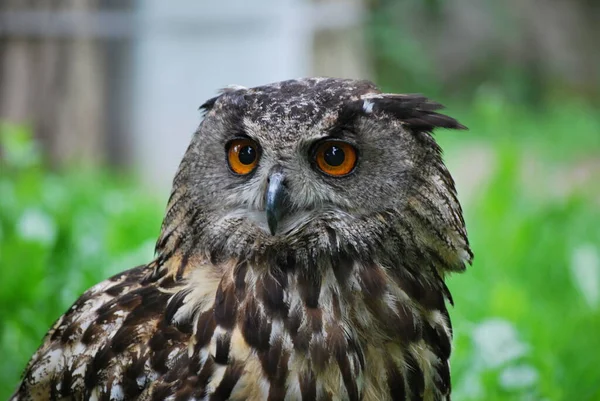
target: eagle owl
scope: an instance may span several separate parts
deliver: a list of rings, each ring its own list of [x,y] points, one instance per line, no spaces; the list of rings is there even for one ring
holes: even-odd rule
[[[206,112],[177,171],[153,261],[117,275],[92,287],[56,322],[29,363],[12,400],[422,400],[450,400],[451,387],[449,365],[452,331],[446,304],[453,300],[443,278],[450,272],[462,272],[472,259],[461,209],[451,176],[442,161],[441,151],[430,134],[435,127],[464,128],[456,120],[435,112],[442,106],[418,95],[383,94],[369,81],[309,77],[254,88],[230,87],[201,107]]]

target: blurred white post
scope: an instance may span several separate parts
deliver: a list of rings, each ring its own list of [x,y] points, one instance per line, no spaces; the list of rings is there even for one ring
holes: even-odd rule
[[[353,61],[346,51],[340,59],[341,69],[336,69],[328,60],[329,70],[314,60],[315,47],[313,42],[317,31],[342,29],[359,24],[362,10],[358,2],[313,3],[299,0],[223,0],[219,1],[197,0],[145,0],[138,2],[134,63],[133,67],[132,136],[128,142],[135,165],[146,183],[166,193],[178,164],[201,117],[198,107],[207,99],[215,95],[218,89],[230,84],[253,86],[281,80],[311,75],[316,71],[320,74],[353,76],[366,69],[354,66],[348,69],[348,64],[365,62],[358,57]]]

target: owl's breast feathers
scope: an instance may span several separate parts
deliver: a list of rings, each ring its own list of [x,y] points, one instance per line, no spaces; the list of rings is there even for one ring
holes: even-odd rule
[[[261,267],[235,261],[216,266],[199,259],[188,259],[182,275],[181,259],[175,255],[161,266],[155,263],[129,270],[91,288],[56,323],[28,366],[22,383],[12,400],[74,399],[79,400],[161,400],[165,399],[226,400],[449,400],[450,380],[448,360],[451,348],[451,329],[445,302],[450,296],[442,278],[436,274],[421,274],[418,270],[394,269],[376,262],[366,263],[342,260],[322,270],[321,274],[284,263]]]

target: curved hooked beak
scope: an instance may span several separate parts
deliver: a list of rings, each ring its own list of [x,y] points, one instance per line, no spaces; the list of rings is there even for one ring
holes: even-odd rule
[[[266,207],[265,207],[268,226],[270,231],[271,235],[275,235],[279,223],[287,212],[287,191],[284,184],[285,176],[282,172],[277,170],[271,173],[269,177],[268,185],[265,196],[266,198]]]

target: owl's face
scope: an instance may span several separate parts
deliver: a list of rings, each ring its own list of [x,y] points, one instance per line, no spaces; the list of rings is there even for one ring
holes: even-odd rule
[[[360,252],[379,245],[419,191],[430,184],[452,198],[454,189],[435,182],[443,166],[437,145],[427,132],[436,125],[459,126],[454,120],[433,112],[437,106],[420,97],[398,96],[394,98],[383,95],[370,82],[333,79],[308,79],[291,81],[250,89],[230,89],[204,106],[207,112],[176,175],[171,203],[184,198],[188,215],[196,214],[196,219],[185,219],[203,243],[235,256],[252,246],[265,250],[304,247],[335,249],[351,247]],[[411,122],[422,127],[422,130],[411,128]]]

